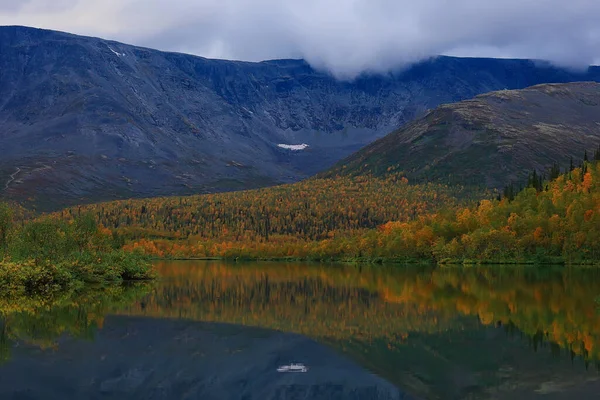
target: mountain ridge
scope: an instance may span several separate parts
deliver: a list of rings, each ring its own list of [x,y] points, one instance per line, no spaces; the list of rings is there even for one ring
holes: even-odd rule
[[[494,188],[500,188],[513,182],[523,182],[533,169],[543,174],[555,164],[567,169],[571,158],[579,162],[586,149],[591,156],[600,144],[600,85],[596,82],[577,82],[569,83],[536,85],[524,89],[495,91],[476,96],[472,99],[450,104],[443,104],[414,121],[378,140],[340,162],[330,170],[319,176],[372,174],[384,175],[391,171],[403,171],[410,180],[429,180],[463,184],[468,183]]]
[[[19,171],[0,196],[51,209],[72,204],[124,198],[191,194],[243,189],[296,181],[326,169],[339,160],[440,104],[466,99],[499,88],[517,88],[547,81],[600,80],[600,68],[592,67],[582,74],[526,60],[467,59],[438,57],[387,75],[364,75],[351,82],[338,80],[313,68],[303,60],[269,60],[256,63],[209,59],[180,53],[164,52],[102,39],[23,27],[0,27],[0,157],[0,184],[7,182],[15,172]],[[309,148],[299,151],[281,148],[279,144],[295,145],[307,143]]]

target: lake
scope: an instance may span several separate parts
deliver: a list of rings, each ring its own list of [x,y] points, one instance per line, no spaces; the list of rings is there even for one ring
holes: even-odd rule
[[[289,263],[226,263],[215,261],[174,261],[155,264],[162,278],[157,282],[75,292],[53,299],[24,299],[0,302],[0,399],[128,398],[277,399],[533,399],[595,399],[600,391],[600,314],[596,300],[600,294],[600,270],[579,268],[502,266],[466,267],[341,265]],[[302,362],[309,370],[304,373],[279,373],[277,366]]]

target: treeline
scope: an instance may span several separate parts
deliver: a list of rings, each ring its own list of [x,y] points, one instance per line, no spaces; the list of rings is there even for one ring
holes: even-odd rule
[[[124,240],[151,239],[186,239],[200,241],[211,239],[243,242],[276,240],[278,236],[288,236],[307,241],[326,239],[341,231],[348,232],[376,227],[389,221],[408,221],[443,208],[452,208],[483,197],[483,192],[463,187],[453,187],[433,184],[411,185],[402,175],[394,174],[382,179],[366,177],[330,179],[312,179],[290,185],[286,185],[258,190],[185,197],[175,197],[120,201],[67,209],[59,213],[60,217],[68,219],[90,211],[100,224],[114,231]]]
[[[548,189],[547,181],[553,181],[563,174],[568,175],[575,169],[574,159],[571,156],[568,168],[565,168],[563,173],[559,164],[554,162],[547,172],[538,172],[535,168],[528,176],[527,183],[525,187],[521,185],[517,188],[515,184],[511,183],[504,187],[502,195],[510,201],[512,201],[517,193],[521,191],[525,188],[535,188],[538,192],[544,190]],[[587,163],[600,161],[600,144],[597,150],[595,150],[591,160],[588,156],[587,150],[584,152],[583,159],[578,167],[582,170],[581,178],[583,178],[587,171]]]
[[[213,256],[229,258],[283,258],[325,260],[335,259],[354,260],[434,260],[442,262],[491,262],[596,263],[600,258],[600,162],[586,162],[584,168],[576,168],[552,181],[543,183],[547,190],[539,191],[534,188],[527,188],[515,195],[513,199],[483,200],[472,206],[451,206],[418,214],[413,218],[391,219],[374,229],[330,231],[326,238],[314,240],[297,235],[281,234],[247,240],[224,236],[188,237],[181,240],[169,240],[146,238],[130,241],[124,246],[128,250],[139,249],[158,257],[209,257]],[[343,184],[330,186],[335,189],[328,196],[342,200]]]
[[[15,212],[8,204],[0,203],[0,298],[10,298],[34,295],[50,295],[88,282],[103,283],[127,280],[147,279],[153,276],[147,258],[139,253],[125,252],[120,249],[121,243],[115,241],[110,231],[100,227],[92,215],[86,214],[68,221],[48,216],[23,222],[19,225],[15,224]]]

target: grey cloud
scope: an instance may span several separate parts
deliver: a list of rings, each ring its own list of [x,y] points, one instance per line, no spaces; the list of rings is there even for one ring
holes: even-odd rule
[[[71,8],[77,4],[78,0],[50,0],[46,1],[34,0],[0,0],[0,14],[9,12],[13,13],[25,11],[33,7],[37,12],[53,12],[62,11]]]
[[[249,60],[253,61],[273,58],[302,57],[317,67],[327,69],[339,77],[351,78],[363,71],[384,72],[436,54],[512,57],[543,59],[565,66],[578,67],[598,62],[600,57],[600,2],[596,0],[423,0],[416,1],[382,0],[66,0],[59,1],[29,0],[23,8],[6,7],[20,0],[0,0],[0,22],[34,25],[86,34],[93,34],[165,50],[189,52],[205,56]],[[43,4],[54,4],[61,7],[64,18],[58,17],[54,9],[44,11]],[[52,11],[54,18],[46,18]]]

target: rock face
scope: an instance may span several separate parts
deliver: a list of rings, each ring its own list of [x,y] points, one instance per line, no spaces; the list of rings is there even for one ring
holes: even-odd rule
[[[253,400],[306,399],[407,400],[413,398],[383,379],[376,376],[324,346],[298,335],[232,325],[207,324],[184,321],[115,317],[109,317],[93,341],[81,341],[66,337],[60,340],[56,350],[42,350],[25,345],[15,348],[15,359],[0,366],[0,399],[84,399],[240,399]],[[305,373],[278,373],[277,367],[291,362],[302,362],[310,369]]]
[[[585,150],[590,156],[600,147],[600,84],[593,82],[579,82],[564,84],[543,84],[520,90],[503,90],[480,95],[473,99],[441,106],[402,128],[373,143],[339,163],[322,176],[367,174],[383,175],[390,171],[404,171],[410,180],[437,180],[453,184],[471,184],[500,189],[511,182],[523,182],[531,171],[545,172],[556,162],[563,170],[570,166],[570,158],[574,158],[576,166],[583,160]]]
[[[29,201],[48,208],[75,203],[131,197],[210,192],[255,187],[297,180],[322,170],[367,144],[440,104],[462,100],[491,90],[521,88],[539,83],[600,80],[600,67],[578,73],[524,60],[467,59],[440,57],[383,76],[365,75],[351,82],[339,81],[324,73],[314,70],[303,60],[278,60],[255,63],[214,60],[182,54],[161,52],[100,39],[22,27],[0,27],[0,196]],[[309,145],[300,151],[281,145]]]

